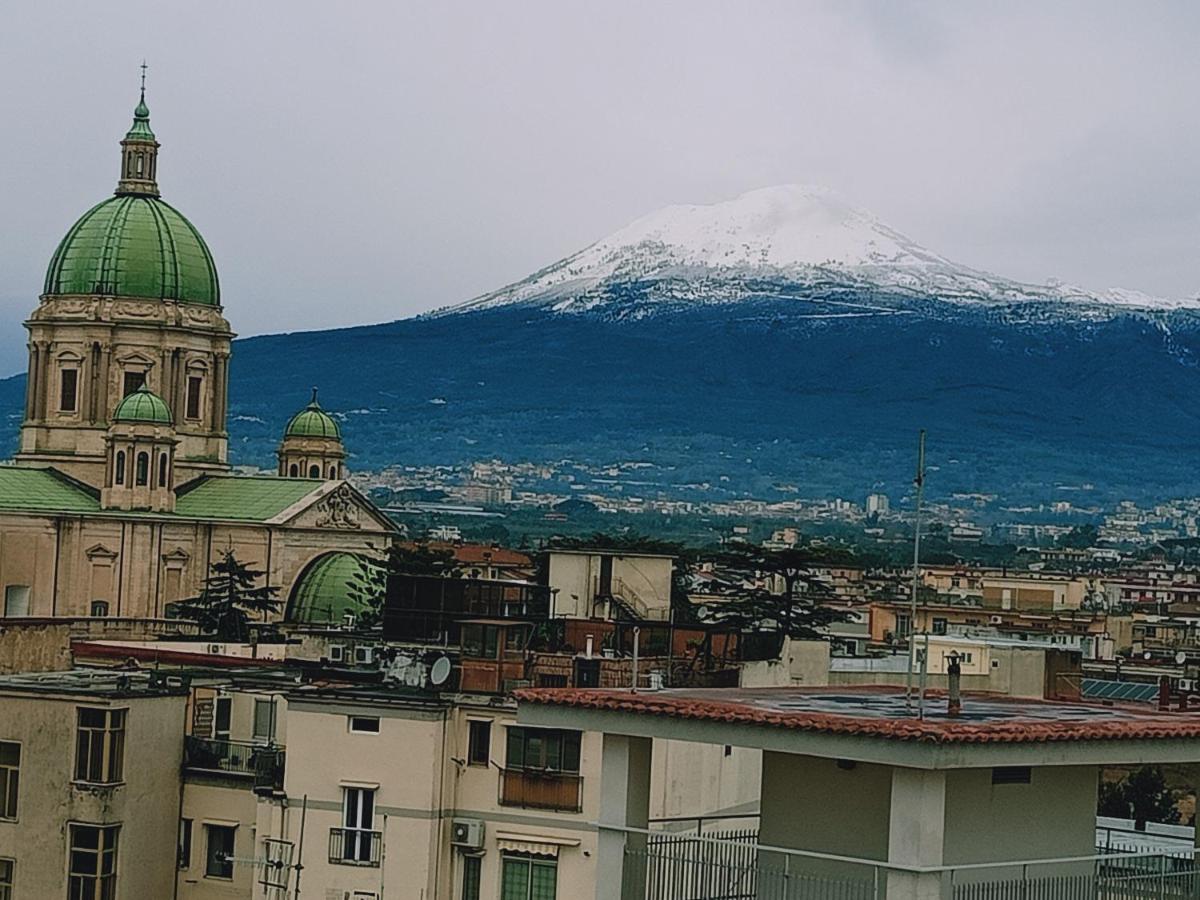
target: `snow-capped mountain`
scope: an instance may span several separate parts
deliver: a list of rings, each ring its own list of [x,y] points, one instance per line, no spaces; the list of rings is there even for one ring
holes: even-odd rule
[[[628,285],[639,284],[640,314],[662,304],[730,302],[761,294],[762,279],[806,293],[839,288],[958,302],[1019,303],[1050,300],[1089,306],[1117,306],[1147,309],[1200,308],[1197,300],[1167,300],[1128,290],[1095,292],[1064,284],[1031,285],[968,268],[928,249],[826,189],[792,184],[751,191],[729,201],[706,205],[671,206],[641,218],[609,236],[523,280],[442,312],[476,311],[514,304],[548,306],[563,312],[591,311],[616,299],[629,301]]]

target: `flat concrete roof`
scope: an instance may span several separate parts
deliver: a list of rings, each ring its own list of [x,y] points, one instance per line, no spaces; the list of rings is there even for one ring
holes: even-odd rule
[[[127,698],[137,698],[187,695],[188,689],[173,672],[169,679],[166,672],[156,678],[147,670],[132,671],[126,670],[77,668],[63,671],[0,675],[0,694],[64,695],[72,697]]]
[[[623,734],[702,741],[924,767],[960,767],[1014,764],[1043,758],[1046,764],[1066,764],[1200,760],[1200,712],[1163,712],[1146,705],[1104,705],[1099,703],[1031,700],[996,695],[964,694],[961,715],[950,717],[944,692],[927,692],[924,719],[906,712],[903,689],[895,687],[830,686],[817,688],[683,689],[644,691],[577,689],[530,689],[516,692],[519,722],[563,726],[573,720],[579,728]]]

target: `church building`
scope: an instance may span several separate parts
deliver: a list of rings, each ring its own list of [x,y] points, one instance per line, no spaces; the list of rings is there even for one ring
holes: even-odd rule
[[[116,194],[91,208],[69,229],[51,258],[39,304],[28,320],[29,364],[20,446],[13,464],[0,467],[0,616],[110,616],[160,619],[171,602],[198,594],[215,560],[228,551],[260,570],[285,602],[329,554],[380,555],[395,533],[395,525],[346,480],[345,451],[338,422],[320,407],[314,390],[311,403],[291,419],[281,440],[275,476],[233,476],[228,461],[227,400],[232,331],[223,314],[217,270],[204,239],[185,217],[161,198],[158,183],[158,150],[143,90],[131,128],[122,141]]]

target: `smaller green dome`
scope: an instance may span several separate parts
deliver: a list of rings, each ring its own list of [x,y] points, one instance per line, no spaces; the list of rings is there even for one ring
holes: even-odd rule
[[[366,557],[347,552],[332,552],[320,556],[306,567],[291,589],[286,617],[288,622],[299,624],[341,624],[347,613],[358,615],[364,610],[361,594],[369,591],[372,585],[382,586],[382,570],[378,564]]]
[[[150,113],[145,101],[143,93],[134,112],[134,122],[126,136],[126,140],[155,140],[155,136],[151,129],[149,119]]]
[[[291,418],[285,430],[284,438],[295,437],[315,437],[341,440],[340,428],[335,420],[321,408],[317,400],[317,393],[314,387],[311,403]]]
[[[173,424],[173,418],[166,402],[144,384],[135,391],[126,396],[117,406],[113,415],[113,422],[130,423]]]

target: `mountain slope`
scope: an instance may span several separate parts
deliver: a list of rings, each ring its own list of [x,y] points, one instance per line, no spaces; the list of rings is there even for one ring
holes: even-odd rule
[[[234,461],[268,466],[285,422],[317,383],[324,405],[342,417],[352,468],[463,462],[496,457],[511,461],[646,462],[637,491],[642,497],[667,494],[695,500],[795,496],[861,496],[879,488],[900,497],[909,486],[916,429],[930,430],[931,493],[988,492],[1016,501],[1147,499],[1200,493],[1191,454],[1200,436],[1200,314],[1193,301],[1167,302],[1128,292],[1097,293],[1061,286],[1033,287],[958,266],[823,192],[784,187],[709,207],[676,207],[651,215],[514,285],[438,314],[374,326],[236,341],[231,380],[231,451]],[[10,439],[19,423],[23,378],[0,382]]]

